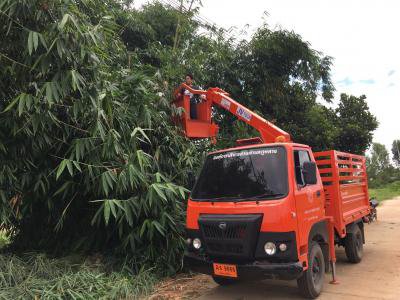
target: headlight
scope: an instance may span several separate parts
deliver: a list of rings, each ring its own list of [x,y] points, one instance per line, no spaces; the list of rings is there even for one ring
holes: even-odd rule
[[[280,251],[284,252],[285,251],[287,250],[287,245],[284,243],[280,244],[279,247]]]
[[[187,238],[186,240],[186,244],[189,245],[192,243],[192,239],[191,238]]]
[[[201,248],[201,240],[199,238],[195,238],[194,240],[193,238],[193,247],[198,250],[199,249]]]
[[[276,252],[276,248],[275,244],[271,242],[267,242],[264,246],[264,249],[267,255],[274,255]]]

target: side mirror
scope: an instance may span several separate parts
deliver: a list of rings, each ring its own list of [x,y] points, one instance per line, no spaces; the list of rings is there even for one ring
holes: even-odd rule
[[[317,182],[317,174],[316,176],[317,171],[317,167],[315,162],[307,161],[303,163],[302,168],[302,173],[305,185],[312,184],[316,184]]]

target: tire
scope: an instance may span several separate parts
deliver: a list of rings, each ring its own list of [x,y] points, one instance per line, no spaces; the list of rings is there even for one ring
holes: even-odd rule
[[[359,226],[355,224],[354,226],[354,230],[346,235],[345,242],[345,252],[348,259],[351,263],[358,263],[362,260],[363,252],[363,241],[362,232]]]
[[[238,282],[238,280],[236,279],[227,278],[223,277],[216,276],[212,276],[213,280],[219,285],[224,286],[232,285]]]
[[[297,284],[300,292],[305,298],[314,299],[318,297],[322,291],[324,282],[325,270],[325,263],[323,253],[320,246],[317,242],[312,242],[309,249],[308,260],[309,261],[308,268],[297,281]]]

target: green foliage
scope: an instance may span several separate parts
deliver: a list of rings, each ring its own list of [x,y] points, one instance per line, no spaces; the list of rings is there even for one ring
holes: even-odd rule
[[[392,144],[392,149],[391,149],[393,157],[393,161],[395,162],[398,167],[400,167],[400,140],[394,140]]]
[[[335,144],[340,150],[352,153],[361,154],[365,152],[372,141],[373,135],[373,131],[377,128],[378,124],[375,116],[370,112],[366,101],[366,97],[363,95],[359,97],[343,94],[341,94],[339,105],[336,111],[338,116],[337,122],[340,128],[338,134],[337,141]]]
[[[370,156],[367,156],[367,171],[369,182],[369,186],[375,188],[384,186],[389,183],[400,179],[400,170],[393,167],[390,163],[389,154],[386,148],[383,144],[373,143]]]
[[[0,5],[2,16],[0,25],[2,40],[0,50],[2,54],[1,99],[4,110],[0,115],[0,158],[2,162],[0,176],[1,214],[3,220],[19,229],[15,246],[66,251],[73,249],[103,250],[110,249],[114,252],[130,253],[136,257],[139,264],[148,260],[164,262],[170,270],[179,265],[181,249],[184,211],[183,202],[187,194],[187,172],[198,165],[199,160],[193,145],[180,135],[170,119],[169,95],[160,84],[160,76],[149,77],[139,60],[131,70],[126,50],[120,39],[111,7],[118,8],[115,3],[96,0],[68,1],[55,1],[45,5],[40,1],[21,1],[1,0]]]
[[[20,257],[15,255],[5,254],[0,255],[0,299],[139,299],[150,293],[157,279],[153,273],[143,270],[136,274],[129,273],[126,269],[118,270],[109,269],[101,263],[91,262],[83,262],[76,258],[71,257],[60,259],[55,259],[49,258],[42,254],[29,253]]]
[[[369,160],[369,167],[374,168],[370,171],[375,171],[371,173],[371,176],[378,173],[382,172],[389,167],[390,163],[389,158],[389,154],[386,148],[383,144],[375,143],[373,143],[371,152],[371,156]]]
[[[281,30],[273,31],[265,26],[258,29],[251,42],[248,46],[251,54],[244,62],[246,68],[249,68],[247,75],[254,77],[255,82],[250,86],[254,91],[255,95],[269,108],[269,104],[274,96],[279,96],[283,101],[285,96],[288,97],[293,96],[288,91],[306,96],[315,96],[318,91],[322,91],[324,98],[329,101],[333,97],[332,93],[334,89],[330,79],[330,74],[331,58],[324,56],[312,49],[308,43],[302,40],[301,36],[292,32]]]
[[[383,185],[382,187],[376,188],[371,188],[369,189],[369,193],[370,197],[373,197],[380,201],[394,198],[400,196],[400,181],[396,181]]]

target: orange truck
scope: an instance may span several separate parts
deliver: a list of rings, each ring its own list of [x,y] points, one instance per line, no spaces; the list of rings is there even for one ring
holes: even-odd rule
[[[181,124],[184,134],[190,138],[210,138],[215,142],[219,127],[212,121],[212,107],[216,105],[229,111],[260,132],[260,137],[238,141],[238,147],[221,150],[208,154],[203,167],[188,200],[186,227],[186,238],[187,248],[184,258],[184,265],[191,270],[210,275],[220,285],[233,284],[242,280],[260,280],[268,278],[296,280],[301,294],[308,298],[317,298],[323,289],[325,272],[332,271],[332,283],[336,283],[335,268],[335,245],[344,247],[348,260],[353,263],[360,262],[363,254],[364,234],[364,222],[368,221],[370,211],[365,160],[363,156],[335,151],[313,152],[310,146],[292,142],[290,135],[240,104],[219,88],[211,88],[206,91],[193,89],[183,83],[175,93],[174,105],[184,108],[183,114],[175,116],[175,120]],[[197,119],[191,120],[188,113],[190,105],[197,105]],[[190,97],[203,94],[201,103],[190,103]],[[179,93],[183,88],[190,92],[185,94]]]

